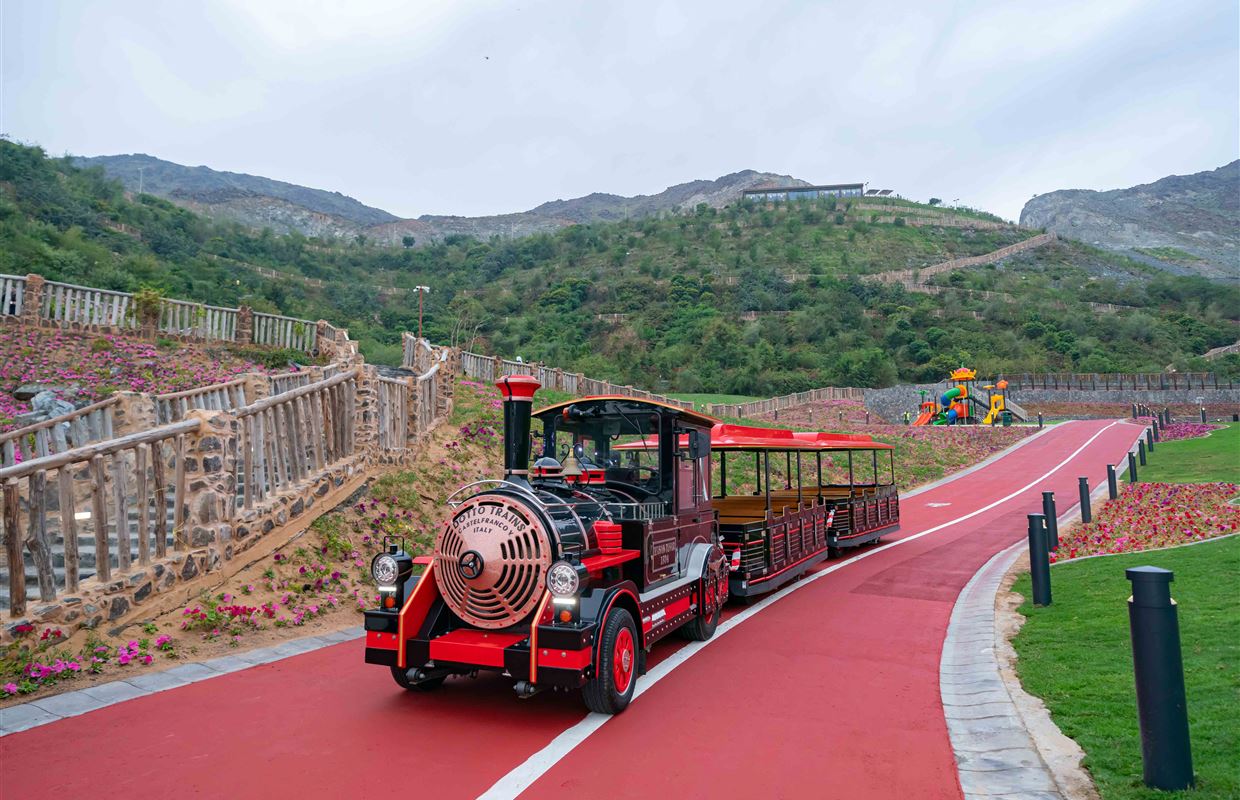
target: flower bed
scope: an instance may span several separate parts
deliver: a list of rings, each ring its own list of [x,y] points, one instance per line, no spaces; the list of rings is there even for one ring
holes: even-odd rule
[[[1240,485],[1232,483],[1175,484],[1167,483],[1138,483],[1124,486],[1118,498],[1105,504],[1094,515],[1092,523],[1079,525],[1064,533],[1057,551],[1051,553],[1052,562],[1092,555],[1123,553],[1174,546],[1235,533],[1240,529],[1240,508],[1228,502],[1240,492]]]
[[[61,398],[70,393],[77,406],[94,402],[116,391],[159,393],[177,391],[223,382],[245,372],[266,371],[262,366],[229,353],[226,348],[170,343],[166,348],[146,341],[115,335],[98,335],[0,326],[0,431],[13,429],[10,419],[30,410],[29,403],[14,399],[13,391],[22,384],[43,383],[65,388],[55,392]]]
[[[15,643],[0,652],[0,701],[18,702],[167,666],[170,659],[206,659],[238,649],[276,644],[291,637],[321,634],[361,623],[361,610],[375,607],[378,598],[369,573],[370,560],[381,548],[385,535],[404,539],[406,548],[417,555],[428,552],[448,510],[442,500],[463,483],[498,472],[502,445],[502,405],[494,388],[461,381],[455,394],[452,424],[439,428],[413,468],[378,477],[365,495],[317,519],[307,531],[271,555],[230,578],[223,586],[159,617],[142,628],[143,635],[104,636],[100,631],[81,631],[68,642],[58,631],[27,623],[14,627]]]
[[[1211,431],[1219,429],[1225,426],[1189,422],[1187,423],[1173,423],[1160,429],[1160,441],[1171,441],[1201,437],[1208,435]]]

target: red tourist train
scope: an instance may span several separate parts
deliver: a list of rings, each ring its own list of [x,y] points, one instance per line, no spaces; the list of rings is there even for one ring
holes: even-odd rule
[[[774,590],[844,548],[872,542],[898,525],[899,511],[891,446],[857,435],[806,433],[724,424],[691,410],[620,396],[587,397],[531,412],[537,380],[516,374],[498,380],[504,403],[504,478],[470,483],[447,499],[453,510],[429,557],[412,558],[394,542],[371,562],[381,607],[365,612],[366,662],[388,667],[399,686],[416,691],[436,690],[448,676],[493,670],[512,678],[521,697],[549,688],[579,690],[591,711],[616,714],[628,705],[652,644],[674,632],[699,641],[713,636],[729,595],[747,598]],[[532,441],[540,441],[541,455],[530,465]],[[538,419],[543,429],[531,435],[531,419]]]

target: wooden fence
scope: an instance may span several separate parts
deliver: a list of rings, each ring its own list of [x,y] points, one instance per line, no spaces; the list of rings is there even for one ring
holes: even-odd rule
[[[162,335],[206,341],[225,341],[296,349],[313,354],[317,346],[317,324],[313,321],[256,312],[246,308],[228,308],[167,298],[160,298],[157,318],[151,321],[152,329],[144,329],[135,297],[130,293],[46,280],[38,275],[0,275],[0,316],[18,317],[31,324],[44,324],[89,330],[152,331]]]
[[[113,566],[120,572],[128,572],[135,558],[142,567],[166,555],[169,539],[169,498],[172,506],[173,549],[186,550],[182,516],[186,491],[184,437],[199,426],[196,421],[187,420],[0,468],[0,488],[2,492],[9,613],[15,617],[25,614],[27,566],[34,569],[40,602],[55,601],[59,586],[72,594],[78,591],[80,580],[93,575],[103,582],[111,581]],[[89,528],[94,540],[78,538]],[[174,476],[170,486],[166,478],[170,468]]]
[[[23,314],[26,278],[20,276],[0,275],[0,315],[9,316],[19,316]]]
[[[1163,372],[1130,374],[1110,373],[1073,373],[1015,374],[1005,376],[1009,382],[1009,390],[1161,390],[1228,389],[1236,388],[1235,382],[1227,378],[1221,378],[1214,372],[1200,372],[1186,373]]]
[[[420,430],[428,430],[438,412],[441,379],[445,376],[442,367],[443,362],[441,361],[432,366],[425,374],[418,376],[415,380],[415,390],[417,394],[417,425]]]
[[[313,352],[316,344],[316,323],[296,318],[255,312],[253,316],[253,344],[264,345]]]
[[[188,412],[194,410],[231,411],[242,407],[246,404],[245,379],[238,379],[230,381],[183,391],[154,395],[156,422],[161,425],[185,419]]]
[[[0,434],[0,465],[5,467],[32,459],[59,453],[94,442],[112,438],[113,434],[114,409],[119,398],[112,397],[59,416]]]
[[[135,328],[131,304],[133,296],[127,293],[80,286],[71,284],[47,281],[43,288],[41,316],[45,320],[63,326]]]
[[[239,451],[237,461],[237,485],[241,487],[237,503],[247,510],[274,493],[286,490],[355,452],[355,414],[359,371],[355,368],[318,382],[258,401],[237,411],[236,416],[240,422]]]
[[[296,370],[270,375],[269,377],[270,395],[276,395],[309,385],[314,381],[312,373],[307,370]],[[335,373],[333,370],[333,375],[326,375],[323,377],[333,377]]]
[[[160,332],[177,336],[208,341],[234,341],[236,337],[239,310],[193,303],[176,300],[162,299],[159,327]]]
[[[728,417],[745,418],[803,405],[813,402],[844,399],[851,400],[863,400],[865,390],[861,388],[842,387],[825,387],[802,392],[740,404],[711,404],[707,406],[708,413],[717,417]]]
[[[383,377],[379,377],[377,381],[378,401],[378,433],[380,449],[384,454],[403,451],[409,446],[409,437],[410,404],[412,399],[412,392],[409,381]],[[423,427],[419,419],[419,428]]]

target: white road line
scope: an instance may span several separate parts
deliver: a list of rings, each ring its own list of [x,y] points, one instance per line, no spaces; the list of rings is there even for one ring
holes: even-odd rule
[[[1105,432],[1121,422],[1116,421],[1099,430],[1070,455],[1050,470],[1014,492],[981,508],[952,520],[867,551],[808,575],[724,621],[710,640],[689,643],[650,670],[639,682],[635,691],[634,700],[696,654],[748,619],[783,598],[825,576],[876,554],[948,528],[991,510],[1036,487],[1069,463]],[[586,739],[611,719],[610,715],[589,713],[581,721],[567,729],[480,795],[478,800],[513,800]]]

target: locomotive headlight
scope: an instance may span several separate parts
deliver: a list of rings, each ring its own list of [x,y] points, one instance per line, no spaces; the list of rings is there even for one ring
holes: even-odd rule
[[[374,558],[371,565],[371,571],[376,583],[380,586],[392,586],[396,584],[399,576],[399,566],[395,557],[384,552]]]
[[[577,569],[574,565],[564,561],[558,561],[549,568],[546,580],[548,590],[556,597],[570,597],[576,594],[581,584],[581,579]]]

